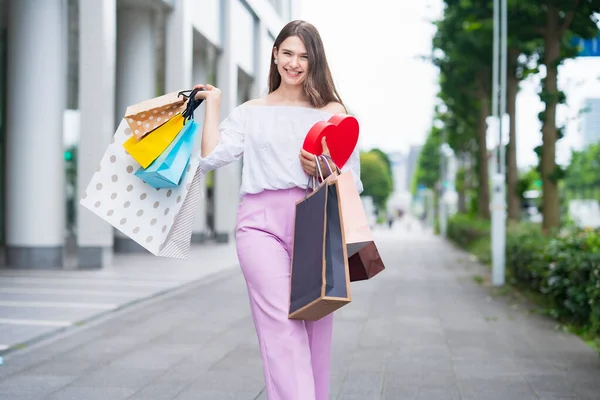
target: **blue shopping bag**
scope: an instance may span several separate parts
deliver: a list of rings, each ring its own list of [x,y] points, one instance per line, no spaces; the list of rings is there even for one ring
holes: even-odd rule
[[[176,137],[166,150],[151,164],[146,168],[140,168],[136,171],[135,175],[148,184],[155,188],[168,188],[177,187],[189,162],[193,148],[198,128],[197,124],[191,118],[185,124]]]

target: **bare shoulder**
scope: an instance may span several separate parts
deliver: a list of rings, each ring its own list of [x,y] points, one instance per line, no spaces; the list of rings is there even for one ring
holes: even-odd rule
[[[335,102],[331,102],[320,110],[325,111],[334,114],[340,114],[338,113],[346,114],[347,112],[344,106],[338,102],[333,101]]]
[[[252,99],[242,104],[247,105],[262,106],[267,105],[266,99],[264,98],[258,98],[256,99]]]

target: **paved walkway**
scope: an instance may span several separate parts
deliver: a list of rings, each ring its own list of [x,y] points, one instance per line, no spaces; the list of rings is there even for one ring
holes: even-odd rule
[[[0,269],[0,356],[59,332],[87,323],[95,318],[153,297],[227,269],[237,267],[237,259],[233,244],[220,245],[212,244],[196,245],[191,250],[189,259],[184,261],[160,258],[143,253],[115,256],[111,266],[98,270],[85,271],[68,269],[56,271],[20,270]]]
[[[336,313],[331,399],[346,400],[470,399],[474,400],[593,399],[600,399],[600,358],[578,338],[556,330],[552,322],[528,311],[528,307],[505,296],[493,296],[490,289],[475,283],[473,277],[488,272],[449,245],[415,227],[408,233],[400,227],[392,231],[377,230],[377,239],[388,269],[374,280],[353,284],[353,302]],[[143,400],[265,400],[258,348],[253,329],[243,279],[238,269],[231,269],[190,286],[113,313],[55,339],[9,355],[0,369],[0,400],[42,399],[47,400]]]

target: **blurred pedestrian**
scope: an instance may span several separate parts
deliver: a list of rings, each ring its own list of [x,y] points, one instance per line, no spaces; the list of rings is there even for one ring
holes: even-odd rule
[[[201,144],[200,169],[205,173],[244,157],[240,192],[241,198],[237,216],[236,245],[241,268],[246,281],[250,305],[261,353],[268,400],[329,400],[330,365],[333,319],[331,314],[317,321],[288,320],[290,296],[290,275],[295,203],[304,196],[310,177],[318,175],[315,157],[301,148],[308,130],[318,121],[326,121],[334,114],[347,112],[335,87],[320,35],[314,26],[304,21],[292,21],[285,26],[276,38],[272,49],[267,96],[237,106],[219,126],[219,114],[221,91],[213,85],[196,85],[203,90],[196,97],[206,99],[206,113]],[[359,193],[362,189],[358,147],[341,170],[352,171]],[[323,153],[329,154],[327,143],[323,141]],[[323,174],[328,175],[327,168],[323,165]]]
[[[393,212],[392,211],[388,211],[387,216],[387,221],[389,230],[390,229],[393,227],[393,224],[395,220],[395,216]]]

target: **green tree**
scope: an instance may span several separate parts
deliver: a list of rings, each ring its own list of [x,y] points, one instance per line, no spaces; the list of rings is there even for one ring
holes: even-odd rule
[[[392,192],[393,190],[393,178],[391,162],[389,157],[387,153],[384,152],[378,148],[374,148],[369,151],[369,153],[372,153],[376,155],[382,160],[386,167],[387,174],[389,175],[390,180],[392,183]]]
[[[478,179],[478,210],[482,218],[489,218],[489,193],[487,140],[486,136],[487,126],[486,120],[490,113],[491,83],[492,15],[491,1],[486,0],[447,0],[443,18],[436,22],[437,31],[433,39],[433,63],[440,69],[440,98],[444,106],[439,119],[445,126],[449,143],[457,153],[469,152],[475,156]]]
[[[539,51],[543,44],[538,34],[530,28],[535,22],[535,12],[531,11],[523,0],[508,0],[507,9],[507,76],[506,101],[506,111],[509,117],[509,142],[506,150],[507,192],[508,219],[516,221],[520,219],[521,199],[519,192],[519,175],[517,159],[517,128],[516,124],[517,112],[516,103],[520,81],[526,79],[529,75],[538,73],[537,63]]]
[[[418,185],[423,185],[430,189],[434,189],[436,184],[439,180],[440,176],[440,157],[441,135],[441,130],[437,128],[433,127],[430,131],[426,140],[421,150],[415,170],[412,182],[412,193],[415,194]]]
[[[547,231],[559,225],[559,210],[558,183],[564,172],[555,163],[556,141],[562,137],[563,127],[556,127],[556,105],[565,102],[565,96],[557,88],[557,68],[564,60],[575,56],[577,51],[569,44],[572,37],[592,38],[598,34],[597,15],[600,11],[600,0],[508,0],[507,111],[510,117],[509,144],[507,150],[507,174],[509,219],[517,219],[520,210],[516,150],[516,98],[520,81],[532,73],[538,73],[538,65],[543,65],[546,75],[542,82],[540,97],[545,104],[545,110],[538,116],[542,122],[542,146],[535,150],[539,154],[543,193],[544,227]],[[492,2],[488,0],[444,0],[446,6],[442,20],[436,22],[437,32],[433,40],[434,62],[440,69],[440,98],[446,109],[439,119],[444,122],[451,146],[459,153],[466,150],[476,155],[479,185],[479,208],[483,214],[487,209],[487,171],[487,157],[482,125],[489,112],[492,51],[493,11]],[[477,150],[470,149],[472,137],[476,137]],[[475,123],[469,120],[468,114],[477,115]],[[473,127],[477,135],[472,136]]]
[[[464,166],[461,166],[457,171],[456,178],[455,187],[458,194],[458,203],[457,207],[459,213],[467,213],[466,194],[467,189],[466,178],[466,170]]]
[[[545,104],[545,110],[538,116],[542,122],[542,146],[536,150],[541,159],[543,226],[544,230],[548,231],[559,226],[560,222],[560,202],[558,194],[558,181],[564,176],[564,171],[556,166],[556,143],[563,135],[563,127],[556,127],[556,113],[557,105],[565,102],[566,97],[558,88],[557,82],[559,65],[565,60],[576,56],[576,50],[569,44],[573,35],[584,38],[592,38],[598,34],[597,19],[596,14],[600,12],[600,0],[519,0],[518,3],[522,10],[534,16],[535,23],[531,24],[528,28],[536,32],[543,41],[543,47],[540,51],[540,60],[546,71],[546,75],[542,82],[542,90],[539,96]]]
[[[392,180],[385,163],[377,153],[372,152],[362,152],[360,156],[361,176],[364,188],[362,195],[367,196],[371,196],[376,207],[380,210],[385,209],[386,203],[393,190],[392,184]]]
[[[388,155],[384,152],[381,150],[377,148],[373,149],[372,148],[369,152],[373,153],[380,157],[385,164],[387,169],[391,175],[392,168],[391,167],[391,162]]]
[[[600,175],[598,172],[600,169],[600,142],[588,147],[581,151],[573,151],[570,164],[566,169],[565,180],[565,189],[571,191],[578,191],[600,186]]]
[[[465,78],[458,81],[455,69],[441,67],[442,74],[447,73],[449,83],[442,86],[442,99],[455,115],[451,118],[455,125],[449,129],[450,137],[458,137],[458,140],[450,140],[451,145],[458,153],[461,147],[472,147],[469,137],[473,130],[477,133],[477,147],[485,150],[483,138],[484,131],[483,124],[484,120],[490,113],[490,106],[481,100],[485,97],[491,99],[491,81],[493,30],[493,3],[487,0],[444,0],[447,6],[444,17],[444,22],[438,25],[438,34],[434,41],[434,47],[443,51],[445,58],[441,60],[449,65],[466,64]],[[507,112],[510,118],[509,141],[507,152],[507,197],[509,218],[518,220],[520,207],[517,192],[518,174],[516,152],[516,99],[520,80],[537,71],[533,62],[541,43],[537,33],[527,28],[533,23],[535,16],[529,11],[521,9],[522,0],[509,0],[508,9],[507,95]],[[488,154],[484,151],[470,149],[470,153],[477,155],[477,169],[479,173],[480,187],[487,187],[486,179]],[[479,208],[484,215],[488,209],[486,195],[480,190]],[[468,113],[474,115],[479,108],[479,119],[474,123],[468,120]],[[457,86],[464,94],[458,98],[451,86]],[[467,136],[457,134],[460,128]],[[468,86],[473,77],[475,85]],[[453,53],[446,50],[454,49]]]

